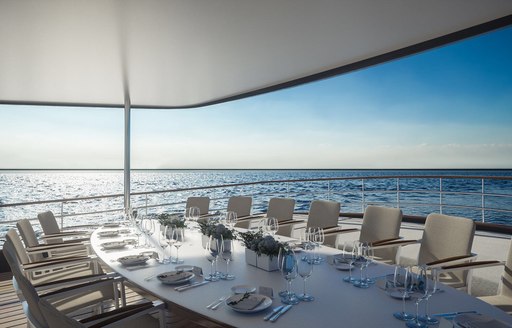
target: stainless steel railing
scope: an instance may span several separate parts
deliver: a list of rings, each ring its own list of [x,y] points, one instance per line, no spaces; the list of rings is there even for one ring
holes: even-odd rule
[[[512,177],[452,176],[412,176],[375,176],[262,181],[209,186],[138,192],[131,193],[133,208],[140,211],[151,212],[159,208],[163,211],[183,209],[186,198],[184,194],[192,195],[197,194],[208,195],[212,202],[211,210],[224,210],[229,196],[239,194],[249,195],[253,197],[253,211],[265,211],[268,200],[272,197],[291,197],[297,200],[296,210],[307,211],[311,199],[328,199],[342,202],[342,212],[364,212],[365,207],[370,204],[403,208],[404,214],[423,215],[422,209],[427,212],[453,213],[469,211],[471,215],[462,215],[481,222],[496,221],[495,217],[500,216],[499,222],[512,225]],[[123,214],[123,194],[110,194],[112,195],[90,196],[4,204],[0,204],[0,210],[33,205],[60,207],[60,211],[54,211],[61,221],[61,226],[69,225],[67,220],[75,217]],[[458,180],[476,182],[480,187],[476,190],[462,186],[460,190],[449,183]],[[103,209],[95,206],[90,209],[92,203],[108,199],[108,203]],[[3,220],[2,224],[14,224],[19,218]],[[433,185],[430,189],[420,188],[408,188],[412,185],[422,186]],[[415,180],[422,181],[421,183],[410,183]],[[80,203],[88,204],[83,206],[76,205]],[[424,183],[428,179],[431,183]]]

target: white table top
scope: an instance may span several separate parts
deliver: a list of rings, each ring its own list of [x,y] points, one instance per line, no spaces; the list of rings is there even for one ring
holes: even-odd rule
[[[312,302],[302,302],[294,307],[274,323],[263,321],[263,317],[270,312],[271,308],[259,313],[249,314],[238,313],[224,305],[215,311],[206,309],[206,306],[222,296],[228,295],[232,286],[245,284],[270,287],[274,290],[273,308],[281,304],[278,294],[285,286],[285,280],[278,271],[268,272],[246,264],[244,249],[239,242],[235,243],[234,259],[230,266],[230,271],[236,275],[236,280],[213,282],[181,292],[174,291],[174,286],[164,285],[155,278],[145,282],[146,277],[172,270],[176,265],[172,264],[164,265],[156,263],[152,258],[146,267],[130,271],[115,260],[120,257],[145,251],[128,246],[120,250],[102,250],[100,243],[135,237],[99,238],[96,230],[91,237],[91,243],[96,254],[109,266],[135,284],[166,301],[172,306],[177,305],[190,310],[214,321],[237,327],[333,327],[337,326],[352,327],[405,327],[405,323],[394,318],[392,313],[401,310],[401,300],[393,299],[375,285],[367,289],[360,289],[342,281],[347,272],[337,270],[325,262],[314,266],[313,274],[307,281],[308,290],[316,299]],[[506,322],[512,325],[512,316],[478,299],[446,286],[442,286],[443,292],[433,295],[430,301],[431,313],[439,313],[474,310]],[[198,233],[186,230],[186,243],[180,249],[180,258],[186,260],[184,264],[200,266],[206,274],[210,269],[210,263],[206,260],[201,243],[201,237]],[[372,264],[368,269],[368,276],[375,277],[392,273],[394,267],[382,264]],[[298,293],[302,293],[302,279],[298,276],[293,283],[293,290]],[[328,247],[321,247],[320,254],[325,255],[340,253],[339,251]],[[415,308],[413,301],[407,301],[407,311],[413,312]],[[225,269],[224,263],[219,263],[220,272]],[[102,228],[105,230],[114,228]]]

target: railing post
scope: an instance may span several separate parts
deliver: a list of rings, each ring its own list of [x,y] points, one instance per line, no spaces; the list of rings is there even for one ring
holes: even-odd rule
[[[400,208],[400,178],[397,178],[397,208]]]
[[[482,217],[482,223],[485,223],[485,188],[484,181],[485,181],[482,177],[481,184],[481,203],[482,211],[481,209]]]
[[[362,194],[362,213],[364,213],[365,207],[365,194],[364,181],[366,180],[362,179],[361,180],[362,184],[361,188]]]
[[[442,186],[443,179],[441,178],[440,178],[439,195],[439,202],[440,210],[440,214],[443,214],[443,200],[442,196],[443,198],[442,191],[443,191]]]
[[[64,227],[64,222],[63,224],[64,218],[63,210],[64,204],[64,202],[61,202],[60,218],[61,220],[61,229],[65,228]]]

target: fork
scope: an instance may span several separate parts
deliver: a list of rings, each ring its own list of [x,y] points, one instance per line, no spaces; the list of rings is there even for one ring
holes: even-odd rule
[[[206,306],[207,309],[216,310],[228,296],[222,296],[222,297],[208,305],[209,306]]]

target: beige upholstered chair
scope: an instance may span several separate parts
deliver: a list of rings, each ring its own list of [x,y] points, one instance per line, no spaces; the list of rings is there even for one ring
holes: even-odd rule
[[[26,277],[35,285],[41,285],[50,282],[64,279],[102,274],[103,272],[95,259],[87,256],[76,256],[65,258],[48,259],[40,261],[31,261],[29,254],[23,244],[15,229],[10,229],[5,236],[6,242],[11,246],[14,259]],[[60,245],[51,245],[37,249],[34,253],[62,249]]]
[[[295,203],[295,199],[283,198],[273,198],[269,200],[267,212],[266,214],[257,215],[244,218],[240,220],[236,223],[235,227],[249,229],[254,222],[260,221],[264,218],[269,217],[273,217],[278,220],[280,225],[285,222],[292,220],[294,211]],[[279,230],[277,233],[279,234]]]
[[[251,214],[252,201],[252,197],[238,196],[234,196],[229,198],[227,207],[227,211],[232,211],[236,213],[237,213],[237,218],[241,218],[250,216]]]
[[[23,296],[22,303],[24,311],[31,325],[38,328],[61,327],[86,327],[67,316],[81,314],[87,309],[99,308],[101,312],[105,303],[115,306],[118,310],[114,310],[115,316],[107,316],[111,313],[104,313],[93,318],[89,317],[81,322],[96,322],[95,318],[102,318],[107,317],[123,323],[122,327],[134,327],[125,318],[127,313],[140,312],[135,310],[155,310],[147,306],[141,306],[134,310],[133,307],[119,308],[120,303],[125,304],[123,297],[125,291],[119,292],[118,288],[123,286],[119,277],[108,277],[74,284],[68,279],[68,288],[58,289],[50,284],[46,286],[51,292],[40,294],[29,280],[25,276],[16,259],[16,250],[10,239],[6,239],[4,246],[4,253],[13,273],[13,284]],[[147,316],[143,322],[137,321],[145,327],[154,320]],[[151,325],[148,327],[158,327],[158,320],[156,325]],[[163,309],[163,305],[159,304],[159,309]]]
[[[484,301],[499,308],[507,313],[512,314],[512,242],[510,242],[507,257],[505,262],[499,261],[475,261],[470,263],[466,263],[448,266],[444,266],[440,269],[444,271],[465,270],[469,270],[500,265],[504,265],[504,270],[502,274],[498,289],[497,295],[483,296],[478,298]]]
[[[340,215],[340,207],[341,207],[339,202],[323,200],[316,200],[311,202],[307,221],[306,228],[317,227],[324,228],[325,238],[324,244],[328,246],[334,246],[336,241],[337,235],[338,234],[333,231],[337,231],[339,215]],[[290,231],[290,237],[292,232]]]
[[[55,243],[62,243],[64,238],[72,238],[76,241],[81,241],[88,242],[91,232],[87,231],[66,231],[60,228],[54,215],[52,211],[46,211],[37,215],[38,219],[43,230],[44,234],[41,238],[47,241],[48,244]]]
[[[31,252],[38,249],[44,249],[46,245],[44,244],[40,244],[30,221],[26,219],[21,219],[16,224],[20,235],[26,248],[25,248],[32,261],[40,261],[44,259],[43,253],[36,252]],[[75,256],[85,256],[91,254],[87,246],[80,243],[77,245],[77,241],[71,240],[70,241],[57,244],[57,243],[50,245],[60,245],[64,247],[56,248],[52,247],[45,253],[50,257]]]
[[[402,213],[401,209],[376,206],[369,205],[365,210],[359,239],[360,242],[368,242],[376,245],[382,242],[395,240],[399,239],[400,228],[402,220]],[[374,254],[377,259],[389,263],[394,263],[395,261],[398,247],[388,247],[390,248],[375,249]]]
[[[422,238],[420,241],[420,248],[416,264],[434,268],[471,261],[475,259],[476,255],[471,252],[475,229],[475,223],[470,219],[433,213],[428,215],[426,220]],[[440,281],[455,288],[467,288],[468,282],[468,271],[448,272],[445,271],[440,277]],[[411,241],[401,241],[397,242],[391,242],[387,245],[397,245],[411,243]],[[399,262],[403,263],[404,259],[400,257],[400,251],[397,257]]]
[[[187,211],[190,207],[198,207],[200,211],[200,215],[203,216],[208,215],[209,211],[210,198],[208,197],[187,197],[186,207]]]

